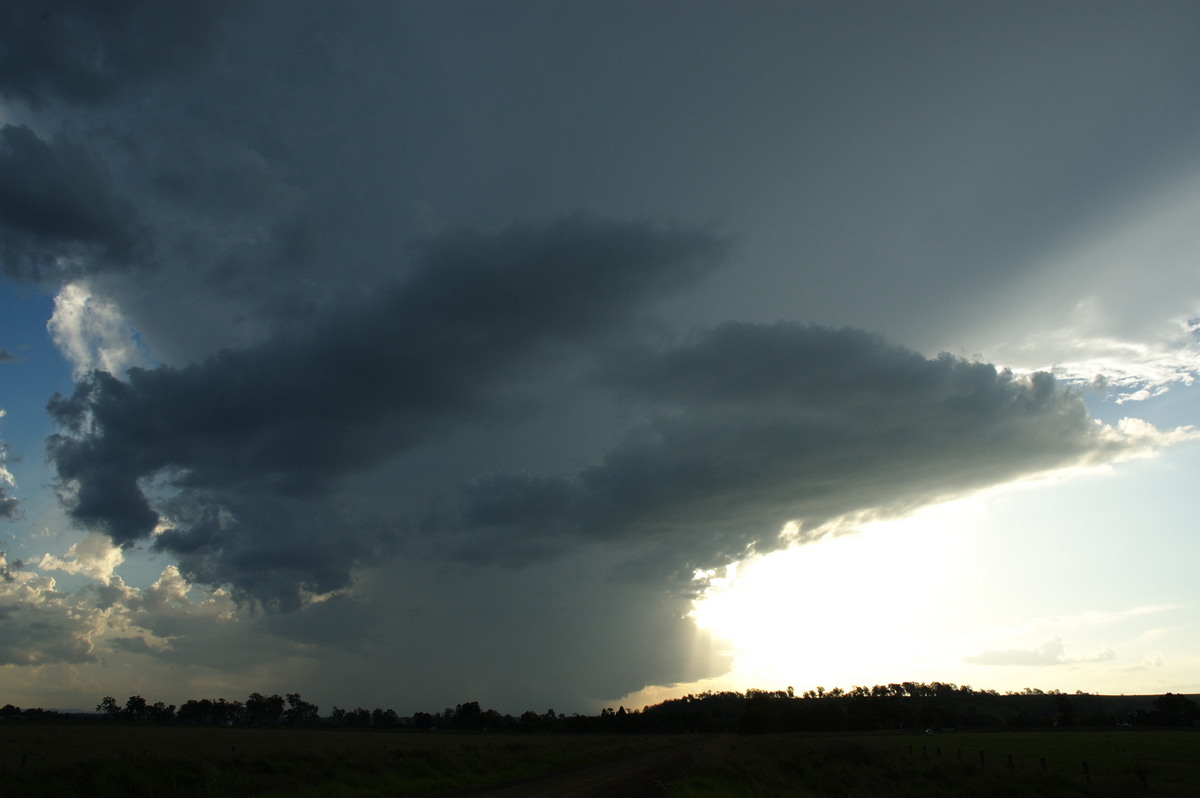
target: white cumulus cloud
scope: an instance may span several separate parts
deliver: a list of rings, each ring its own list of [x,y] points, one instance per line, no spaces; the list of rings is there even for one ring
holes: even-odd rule
[[[36,566],[45,570],[57,570],[73,574],[82,574],[100,581],[107,581],[125,558],[121,548],[113,545],[107,536],[99,533],[90,533],[82,541],[72,544],[62,559],[46,552]]]
[[[94,370],[105,371],[119,377],[129,368],[145,364],[149,359],[132,326],[115,303],[94,294],[86,282],[73,282],[63,286],[55,297],[53,314],[48,323],[48,330],[63,356],[73,365],[76,378],[80,378]]]

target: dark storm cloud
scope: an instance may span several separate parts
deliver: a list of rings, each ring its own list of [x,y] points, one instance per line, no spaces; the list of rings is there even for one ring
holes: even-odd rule
[[[6,488],[0,484],[0,519],[14,519],[20,516],[20,503],[18,499],[13,498],[6,496]]]
[[[367,558],[388,535],[371,522],[353,523],[340,512],[316,507],[340,479],[469,422],[499,419],[513,412],[495,394],[531,369],[543,369],[590,339],[618,331],[638,306],[698,278],[725,247],[708,233],[574,217],[550,225],[515,227],[493,234],[459,233],[432,241],[405,283],[314,323],[308,332],[239,351],[225,351],[187,368],[132,369],[126,383],[102,371],[91,374],[70,397],[55,396],[48,410],[67,431],[47,443],[74,520],[125,545],[149,536],[161,519],[146,481],[160,475],[181,492],[168,503],[177,528],[159,537],[156,545],[178,555],[189,571],[210,582],[228,581],[275,597],[300,583],[324,590],[344,585],[348,567]]]
[[[218,489],[187,488],[160,508],[175,526],[155,539],[154,548],[170,552],[188,578],[208,584],[234,584],[240,592],[267,600],[273,607],[294,608],[299,588],[318,594],[345,587],[352,566],[387,558],[396,545],[397,527],[364,510],[312,495],[300,498],[276,494],[262,485],[228,485]]]
[[[490,542],[481,553],[502,552],[510,544],[529,557],[532,537],[619,540],[650,548],[648,559],[660,558],[660,568],[708,567],[781,546],[777,533],[792,520],[808,531],[843,515],[864,512],[895,512],[1029,474],[1117,452],[1120,446],[1091,421],[1080,396],[1061,388],[1044,372],[1022,380],[993,366],[943,355],[932,360],[863,331],[790,325],[725,324],[680,348],[659,353],[626,354],[603,375],[606,384],[645,406],[650,420],[608,453],[602,463],[568,478],[496,473],[470,487],[463,515],[467,526]],[[481,556],[480,546],[470,543],[471,556]]]
[[[165,3],[148,0],[61,0],[53,3],[18,2],[0,5],[0,93],[39,106],[51,98],[87,104],[110,99],[125,87],[160,75],[180,73],[206,54],[216,33],[218,20],[227,3],[217,0],[187,0]]]
[[[19,500],[7,497],[6,492],[4,487],[0,486],[0,519],[13,519],[19,517],[20,507]]]
[[[16,279],[69,278],[94,271],[128,268],[140,256],[141,232],[133,206],[117,195],[106,167],[80,144],[61,136],[52,142],[42,140],[29,127],[6,125],[0,128],[0,256],[5,274]]]

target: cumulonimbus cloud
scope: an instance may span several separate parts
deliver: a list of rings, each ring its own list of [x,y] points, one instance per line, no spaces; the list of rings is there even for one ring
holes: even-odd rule
[[[493,396],[498,388],[600,338],[618,333],[638,307],[695,279],[708,269],[725,244],[710,233],[574,217],[548,225],[515,227],[493,234],[460,233],[429,243],[425,259],[405,283],[339,315],[315,321],[307,333],[239,351],[228,350],[185,368],[130,369],[126,381],[98,370],[81,381],[71,397],[55,396],[48,410],[66,432],[51,437],[47,445],[74,520],[125,545],[150,537],[165,520],[144,485],[162,475],[176,494],[169,503],[173,517],[155,545],[191,560],[202,579],[276,585],[277,580],[250,575],[288,573],[288,580],[328,591],[345,582],[349,565],[371,556],[388,533],[366,520],[331,538],[334,514],[314,509],[341,479],[465,424],[511,412]]]
[[[531,536],[649,543],[671,566],[709,567],[783,545],[779,534],[785,523],[813,529],[841,516],[875,512],[888,515],[1043,471],[1122,457],[1149,444],[1145,429],[1115,430],[1092,421],[1080,396],[1044,372],[1022,377],[993,366],[944,355],[930,359],[864,331],[783,324],[728,324],[699,334],[687,345],[661,352],[626,353],[603,373],[601,382],[643,408],[647,419],[597,464],[569,477],[499,472],[480,479],[465,492],[463,523],[494,543],[482,550],[501,556],[508,540],[526,554]]]
[[[1039,472],[1123,456],[1147,443],[1147,430],[1126,434],[1092,421],[1080,397],[1043,372],[1022,378],[987,364],[943,356],[930,359],[864,331],[795,325],[728,324],[698,333],[682,345],[650,348],[623,334],[634,309],[695,279],[724,244],[709,234],[575,217],[549,225],[516,227],[493,234],[458,233],[433,243],[407,282],[350,311],[314,321],[308,333],[218,355],[184,368],[131,369],[126,382],[100,370],[81,381],[71,397],[55,396],[48,409],[64,430],[47,444],[72,519],[126,546],[145,539],[176,556],[188,576],[213,584],[231,583],[254,595],[293,604],[301,591],[323,593],[346,586],[354,566],[396,552],[407,537],[425,536],[424,552],[442,557],[527,562],[590,543],[637,549],[642,574],[664,577],[785,545],[779,533],[787,523],[812,528],[849,513],[892,513]],[[565,354],[596,364],[586,388],[625,408],[630,427],[599,461],[573,475],[489,472],[465,487],[457,510],[413,523],[350,504],[341,490],[364,470],[479,423],[504,426],[514,414],[503,388],[554,368]]]

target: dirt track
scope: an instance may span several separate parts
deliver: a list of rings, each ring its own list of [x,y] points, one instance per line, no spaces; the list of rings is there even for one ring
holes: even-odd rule
[[[701,737],[695,741],[575,770],[497,787],[492,787],[454,793],[453,798],[644,798],[661,795],[667,781],[678,775],[694,762],[707,740]]]

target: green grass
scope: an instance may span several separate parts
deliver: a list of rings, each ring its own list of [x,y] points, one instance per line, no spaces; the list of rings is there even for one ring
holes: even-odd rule
[[[0,793],[25,796],[209,796],[213,795],[390,796],[434,795],[527,779],[606,761],[679,742],[680,737],[567,734],[478,734],[227,728],[109,724],[15,724],[0,726]],[[1200,730],[959,732],[929,736],[912,734],[715,736],[703,739],[689,766],[667,786],[669,798],[712,796],[834,796],[1020,798],[1095,796],[1101,798],[1200,797]]]
[[[676,738],[630,736],[482,734],[219,728],[176,726],[84,724],[19,725],[0,727],[0,779],[4,794],[27,796],[210,796],[217,795],[376,796],[430,795],[526,779],[601,762],[674,743]]]
[[[1075,731],[956,733],[937,735],[773,735],[758,737],[728,737],[712,747],[688,774],[669,785],[669,798],[698,798],[702,796],[740,796],[759,798],[774,796],[908,796],[927,798],[971,796],[978,798],[1084,796],[1200,796],[1200,733],[1189,731]]]

